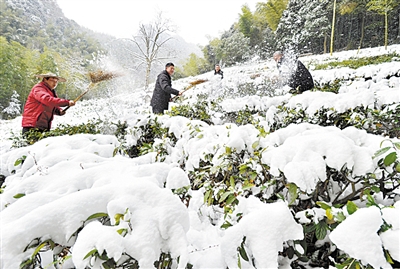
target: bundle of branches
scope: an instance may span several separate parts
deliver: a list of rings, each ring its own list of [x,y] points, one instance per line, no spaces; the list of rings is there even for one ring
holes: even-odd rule
[[[203,79],[198,79],[192,82],[189,82],[189,84],[193,87],[194,86],[205,82],[209,80]]]
[[[89,75],[91,83],[97,83],[103,81],[108,80],[121,76],[121,74],[119,73],[111,72],[107,72],[99,70],[100,71],[90,72]]]
[[[182,93],[186,92],[188,90],[193,87],[197,85],[208,81],[207,79],[198,79],[192,82],[189,82],[190,85],[184,89]],[[170,100],[172,101],[176,100],[179,96],[179,95],[174,97]]]
[[[86,90],[76,98],[75,97],[74,102],[76,102],[81,99],[84,95],[98,83],[104,81],[112,79],[123,75],[121,73],[111,72],[107,72],[99,70],[100,71],[90,72],[89,75],[90,81],[91,81]],[[68,106],[62,111],[64,111],[68,110],[70,106]]]

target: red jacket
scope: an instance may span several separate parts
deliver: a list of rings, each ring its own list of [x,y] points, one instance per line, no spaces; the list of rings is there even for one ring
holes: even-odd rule
[[[69,106],[69,100],[63,99],[58,98],[56,92],[50,88],[47,84],[42,81],[34,86],[31,91],[27,99],[22,117],[22,127],[31,127],[38,128],[44,130],[50,130],[54,114],[59,115],[60,113],[60,106]]]

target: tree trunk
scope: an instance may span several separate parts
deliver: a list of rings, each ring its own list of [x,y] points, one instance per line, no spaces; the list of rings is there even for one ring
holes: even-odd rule
[[[334,0],[333,12],[332,25],[331,37],[330,50],[330,54],[332,57],[333,49],[334,34],[335,28],[336,11],[336,0]]]
[[[147,91],[149,83],[150,83],[150,79],[151,65],[152,63],[151,62],[147,62],[146,70],[145,83],[145,91]]]
[[[398,29],[397,40],[399,40],[400,42],[400,13],[399,11],[398,20],[399,20],[398,23]]]
[[[388,12],[385,12],[385,38],[384,42],[385,46],[385,50],[387,50],[388,40]]]

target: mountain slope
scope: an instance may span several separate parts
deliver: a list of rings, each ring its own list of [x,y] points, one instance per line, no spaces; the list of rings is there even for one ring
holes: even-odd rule
[[[149,113],[148,103],[144,102],[143,89],[105,98],[80,102],[69,110],[66,116],[54,119],[58,126],[62,123],[85,123],[94,118],[100,120],[95,125],[101,133],[48,137],[30,146],[10,149],[10,141],[2,141],[0,174],[6,176],[0,196],[1,242],[0,268],[16,268],[22,263],[46,266],[53,262],[53,256],[65,268],[153,268],[238,268],[316,268],[344,267],[352,264],[377,268],[397,268],[398,264],[390,265],[388,257],[396,262],[400,260],[398,249],[400,205],[399,172],[399,138],[387,136],[379,124],[394,123],[400,112],[400,63],[395,57],[391,62],[357,68],[335,68],[311,72],[318,84],[330,84],[340,77],[341,81],[338,92],[309,91],[299,95],[288,94],[286,89],[271,88],[269,79],[277,72],[272,61],[248,64],[225,69],[223,80],[211,73],[172,82],[176,88],[181,88],[198,79],[209,79],[190,90],[171,106],[169,114],[159,116]],[[18,130],[17,121],[0,121],[2,137],[12,136],[9,130]],[[308,66],[332,60],[331,56],[322,55],[301,58]],[[389,53],[379,48],[362,50],[361,55],[368,56]],[[358,57],[355,51],[334,54],[335,59]],[[398,50],[398,46],[391,46],[390,52]],[[124,78],[117,78],[116,83],[123,83]]]

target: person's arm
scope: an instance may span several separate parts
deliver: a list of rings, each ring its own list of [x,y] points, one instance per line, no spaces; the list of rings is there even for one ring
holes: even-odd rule
[[[180,93],[179,91],[175,89],[170,86],[169,85],[169,80],[167,76],[165,75],[163,75],[159,77],[159,82],[162,90],[170,94],[179,95]]]
[[[66,109],[63,109],[59,107],[56,107],[55,112],[56,115],[60,115],[61,116],[66,114]],[[70,99],[69,104],[67,108],[75,105],[75,102],[71,100]]]
[[[59,107],[60,106],[68,106],[70,102],[69,100],[58,98],[53,96],[46,90],[41,87],[36,87],[33,89],[33,93],[36,100],[43,104],[47,106]]]

